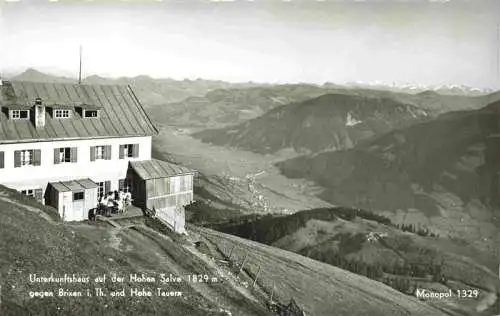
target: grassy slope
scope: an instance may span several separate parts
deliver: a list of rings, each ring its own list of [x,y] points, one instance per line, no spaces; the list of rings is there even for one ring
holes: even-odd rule
[[[259,241],[286,250],[306,255],[311,258],[330,263],[334,263],[334,257],[340,257],[347,260],[361,262],[374,266],[391,267],[398,263],[418,264],[424,266],[443,263],[442,271],[449,281],[448,286],[453,289],[462,288],[476,288],[485,293],[491,291],[498,282],[497,277],[492,271],[496,270],[497,260],[495,255],[482,252],[468,245],[464,245],[446,238],[424,237],[412,233],[404,232],[394,227],[357,217],[351,221],[344,218],[344,212],[338,212],[334,209],[318,210],[303,211],[287,216],[268,216],[252,221],[243,220],[238,223],[231,223],[223,225],[216,225],[218,229],[229,233]],[[477,305],[477,300],[462,300],[451,306],[467,315],[472,315]],[[384,233],[388,235],[381,240],[369,242],[366,237],[369,232]],[[420,281],[416,277],[413,282],[421,284],[427,288],[442,288],[442,285]]]
[[[178,285],[162,286],[184,292],[184,298],[97,298],[91,299],[59,298],[30,299],[26,296],[30,290],[55,290],[60,285],[34,285],[29,283],[28,274],[73,273],[92,276],[115,273],[126,276],[131,272],[153,274],[159,271],[183,276],[187,273],[205,273],[211,275],[217,273],[201,257],[195,256],[182,245],[182,241],[175,242],[142,226],[126,230],[115,230],[107,226],[80,224],[62,224],[56,221],[48,221],[35,214],[35,208],[26,208],[25,203],[14,204],[9,196],[8,200],[0,200],[0,272],[2,287],[2,302],[0,306],[2,315],[15,315],[31,313],[39,315],[87,315],[91,314],[124,315],[135,314],[148,315],[160,312],[165,315],[223,315],[220,309],[230,310],[235,315],[267,315],[262,303],[254,302],[225,282],[214,285],[200,285],[184,282]],[[330,315],[334,310],[339,315],[365,315],[369,309],[372,315],[400,315],[403,310],[409,310],[411,315],[442,315],[438,311],[413,299],[409,299],[382,285],[332,267],[287,252],[283,252],[226,235],[225,239],[237,245],[239,250],[252,249],[266,270],[276,277],[277,285],[275,296],[286,300],[291,294],[314,315]],[[100,286],[107,291],[122,288],[108,282]],[[67,285],[65,288],[79,290],[78,286]],[[218,233],[203,229],[207,235]],[[365,304],[351,305],[361,301]],[[285,277],[290,281],[280,282]],[[133,284],[125,283],[126,288]]]
[[[38,315],[60,315],[64,314],[79,315],[102,314],[123,315],[138,314],[145,315],[156,314],[159,310],[165,315],[226,315],[220,311],[220,307],[226,307],[242,315],[265,315],[266,311],[263,307],[247,299],[229,287],[221,286],[208,289],[200,289],[190,283],[184,282],[179,285],[162,286],[166,288],[185,292],[183,298],[97,298],[93,299],[59,298],[29,299],[28,292],[32,290],[56,290],[60,285],[48,285],[42,286],[29,284],[29,273],[46,274],[73,274],[96,276],[104,273],[110,276],[112,272],[125,276],[131,273],[147,273],[152,275],[156,272],[172,273],[177,276],[186,273],[210,273],[210,269],[201,261],[189,254],[182,246],[164,239],[155,240],[133,231],[112,232],[111,227],[90,226],[85,223],[69,225],[43,220],[32,211],[27,211],[23,204],[15,204],[2,200],[0,204],[0,271],[2,290],[1,315],[19,315],[18,309]],[[109,282],[101,286],[107,291],[122,288]],[[226,297],[226,301],[215,303],[211,301],[214,296]],[[81,289],[81,287],[68,285],[68,289]],[[125,283],[125,287],[129,288],[133,284]]]
[[[409,259],[419,259],[420,255],[427,262],[449,256],[449,265],[453,260],[463,267],[472,263],[480,270],[485,270],[483,277],[489,281],[496,276],[492,272],[497,266],[495,253],[485,253],[469,245],[443,237],[426,237],[403,231],[386,222],[385,218],[379,218],[380,223],[368,218],[357,217],[353,219],[343,216],[349,209],[332,208],[302,211],[288,216],[267,216],[256,218],[245,218],[216,225],[214,227],[222,231],[295,252],[299,252],[305,248],[324,247],[334,249],[348,256],[355,255],[358,251],[363,254],[365,245],[368,254],[374,244],[382,250],[387,250],[387,245],[393,245],[389,250],[393,253],[388,257],[382,252],[374,257],[363,257],[364,261],[376,263],[385,260],[389,262],[396,260],[394,249]],[[356,236],[365,236],[370,232],[387,233],[386,243],[382,244],[368,242],[365,237],[360,239]],[[468,279],[462,280],[479,286],[484,283],[478,275],[478,280]],[[457,272],[449,271],[455,280],[466,276]],[[350,237],[343,241],[335,236],[346,235]],[[341,243],[330,242],[335,240]]]
[[[375,316],[402,315],[443,315],[445,314],[411,297],[406,296],[382,284],[323,263],[282,250],[264,245],[251,241],[203,228],[201,232],[206,238],[217,245],[227,256],[230,251],[230,245],[235,244],[238,248],[233,252],[232,257],[239,257],[240,264],[247,250],[250,255],[246,262],[245,267],[251,274],[256,275],[259,266],[263,269],[259,282],[270,291],[273,280],[275,287],[275,298],[282,301],[286,301],[291,297],[295,298],[304,309],[308,315],[371,315]]]

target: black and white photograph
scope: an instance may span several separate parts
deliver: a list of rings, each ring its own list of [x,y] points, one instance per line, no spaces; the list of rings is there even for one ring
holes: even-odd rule
[[[500,316],[500,0],[0,0],[0,316],[114,315],[219,316]]]

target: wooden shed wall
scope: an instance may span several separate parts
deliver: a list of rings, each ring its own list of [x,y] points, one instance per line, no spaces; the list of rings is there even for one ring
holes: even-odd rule
[[[129,168],[127,172],[126,178],[130,180],[132,185],[132,192],[133,204],[138,207],[151,209],[156,208],[156,209],[169,207],[184,206],[190,204],[193,200],[193,182],[194,178],[193,174],[189,174],[165,178],[161,178],[144,180],[137,174],[133,168]]]
[[[151,198],[192,191],[193,189],[193,177],[192,173],[187,175],[178,176],[166,178],[152,179],[146,181],[146,185],[147,199]]]
[[[146,206],[146,185],[144,180],[142,180],[132,168],[129,168],[127,172],[126,178],[131,180],[132,188],[131,192],[133,201],[133,203],[132,204],[136,206],[141,208],[145,208]]]
[[[184,209],[180,208],[173,207],[170,207],[157,210],[156,216],[157,216],[173,230],[176,232],[181,233],[185,232],[185,214]]]
[[[51,184],[50,183],[47,187],[44,195],[45,199],[45,204],[53,207],[59,210],[59,194]]]
[[[164,178],[145,180],[146,192],[146,207],[150,209],[154,208],[158,209],[174,207],[181,207],[190,204],[193,200],[193,175],[191,174],[186,175]]]
[[[191,192],[182,193],[174,194],[166,196],[149,198],[147,201],[147,208],[151,209],[156,208],[156,209],[163,208],[172,208],[185,206],[190,204],[193,200],[193,193]]]
[[[171,190],[170,189],[170,178],[161,178],[157,179],[151,179],[146,181],[146,184],[147,198],[156,197],[170,194]]]

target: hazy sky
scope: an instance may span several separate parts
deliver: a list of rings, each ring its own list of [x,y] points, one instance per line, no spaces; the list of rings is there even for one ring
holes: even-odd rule
[[[155,77],[220,79],[230,81],[288,82],[336,82],[360,81],[405,82],[427,84],[465,84],[477,87],[500,87],[496,77],[496,24],[500,22],[500,0],[450,1],[446,3],[428,3],[432,1],[377,1],[355,2],[321,1],[240,0],[230,3],[185,0],[175,2],[168,0],[162,2],[61,0],[57,2],[25,0],[10,2],[0,1],[0,69],[4,72],[18,71],[30,67],[76,77],[78,70],[78,47],[82,43],[84,56],[83,75],[130,76],[145,74]]]

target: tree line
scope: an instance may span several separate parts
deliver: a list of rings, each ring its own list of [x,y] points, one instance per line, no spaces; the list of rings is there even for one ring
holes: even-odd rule
[[[417,228],[415,224],[396,224],[395,227],[405,232],[409,232],[417,234],[424,237],[439,237],[439,234],[430,231],[429,229],[420,227]]]
[[[405,294],[412,293],[417,283],[411,278],[422,278],[432,282],[446,284],[447,280],[442,270],[444,262],[438,263],[408,263],[392,262],[372,264],[356,259],[347,259],[340,252],[330,249],[325,250],[323,249],[319,250],[315,248],[309,247],[301,250],[300,254],[335,266],[354,273],[365,276],[371,279],[382,282]]]

